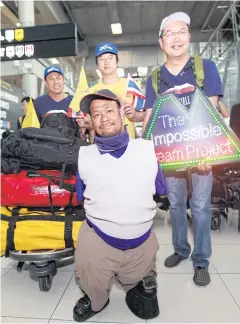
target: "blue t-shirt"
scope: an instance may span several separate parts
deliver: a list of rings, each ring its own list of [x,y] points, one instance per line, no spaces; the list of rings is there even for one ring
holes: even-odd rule
[[[189,108],[191,103],[194,91],[194,87],[197,85],[192,66],[191,57],[179,74],[175,76],[169,72],[165,65],[161,67],[160,80],[160,94],[162,94],[170,89],[175,89],[174,91],[180,102]],[[209,97],[217,96],[221,97],[223,96],[223,92],[221,80],[216,66],[214,62],[208,59],[203,60],[204,75],[203,90],[206,96]],[[145,105],[145,109],[149,108],[153,108],[156,98],[156,94],[152,86],[152,77],[150,76],[147,80],[145,93],[146,97]]]
[[[71,101],[73,97],[72,95],[69,95],[65,98],[58,102],[53,99],[47,94],[38,97],[35,99],[34,104],[36,111],[37,114],[40,121],[42,116],[50,111],[55,110],[62,110],[68,112],[68,109]]]

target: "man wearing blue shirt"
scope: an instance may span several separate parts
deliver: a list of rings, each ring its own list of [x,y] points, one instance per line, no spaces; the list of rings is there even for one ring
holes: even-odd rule
[[[48,94],[40,96],[35,100],[34,105],[38,116],[41,123],[41,121],[43,116],[47,113],[51,111],[63,111],[67,113],[71,101],[73,96],[68,94],[64,92],[64,77],[62,69],[58,66],[50,66],[45,69],[44,74],[45,84],[48,90]]]
[[[188,51],[191,37],[190,28],[190,17],[186,14],[182,12],[176,12],[165,18],[162,22],[159,33],[159,45],[166,55],[166,62],[160,70],[158,95],[168,91],[174,92],[182,104],[189,110],[193,94],[197,83],[193,68],[193,63]],[[211,255],[211,240],[210,236],[211,224],[211,213],[210,206],[211,202],[212,178],[211,167],[206,164],[201,164],[197,169],[192,171],[192,184],[193,190],[190,204],[193,220],[194,249],[191,256],[195,270],[193,280],[196,285],[201,286],[205,286],[209,284],[210,280],[208,269],[209,264],[208,259]],[[171,203],[170,211],[172,222],[173,233],[172,237],[174,250],[174,253],[165,260],[165,266],[170,268],[176,266],[183,260],[188,258],[191,252],[191,248],[187,238],[188,228],[186,209],[187,197],[187,186],[184,174],[175,173],[165,178],[168,186],[170,205]],[[204,74],[203,89],[204,93],[209,99],[215,108],[218,101],[223,94],[221,80],[215,64],[212,60],[203,59],[203,66]],[[152,84],[152,77],[150,76],[147,81],[146,86],[146,107],[145,126],[150,115],[156,99],[156,94]]]

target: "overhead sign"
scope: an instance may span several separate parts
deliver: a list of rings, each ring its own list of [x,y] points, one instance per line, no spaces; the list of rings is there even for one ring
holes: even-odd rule
[[[8,129],[11,130],[16,130],[17,128],[17,120],[22,114],[21,106],[21,102],[22,98],[26,96],[26,93],[21,89],[17,87],[11,85],[1,80],[0,103],[0,137],[1,139],[1,134]]]
[[[20,29],[15,29],[15,37],[16,41],[23,41],[24,37],[24,29],[22,28]]]
[[[34,56],[34,53],[35,49],[33,44],[28,44],[26,45],[9,46],[3,47],[1,49],[1,58],[11,59],[15,57],[15,59],[30,58]]]
[[[75,24],[71,23],[64,24],[46,25],[42,26],[26,27],[11,29],[1,29],[1,61],[20,60],[22,59],[35,58],[60,57],[77,55],[77,33]]]
[[[162,95],[156,101],[155,106],[149,120],[144,136],[145,139],[152,139],[155,147],[156,156],[158,161],[164,169],[185,169],[191,167],[197,166],[199,162],[208,162],[212,164],[222,164],[236,161],[240,161],[240,142],[237,137],[225,123],[223,119],[216,109],[211,104],[200,89],[196,88],[193,97],[191,105],[189,110],[181,103],[173,93]]]

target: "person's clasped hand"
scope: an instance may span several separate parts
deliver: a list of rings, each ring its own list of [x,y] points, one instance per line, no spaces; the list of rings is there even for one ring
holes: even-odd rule
[[[209,163],[205,162],[199,162],[197,167],[198,169],[199,170],[204,172],[206,171],[210,171],[211,169],[211,165]]]
[[[90,131],[91,130],[93,129],[92,121],[90,115],[82,112],[80,112],[77,117],[76,120],[77,123],[80,128],[85,128]]]
[[[123,111],[125,116],[130,119],[134,119],[135,113],[135,108],[129,103],[124,103],[122,107]]]

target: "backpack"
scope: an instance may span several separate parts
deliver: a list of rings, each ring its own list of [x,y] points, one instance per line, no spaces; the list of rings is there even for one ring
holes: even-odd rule
[[[195,56],[191,58],[192,66],[196,81],[197,85],[203,90],[204,73],[203,64],[203,60],[201,56]],[[159,68],[154,69],[151,75],[152,79],[152,86],[156,94],[158,94],[160,87],[160,78],[161,66],[157,67]]]
[[[69,118],[67,114],[59,111],[60,112],[56,112],[50,113],[42,117],[41,122],[40,128],[46,129],[57,130],[63,134],[67,136],[75,136],[79,137],[78,127],[76,122],[73,118]]]

